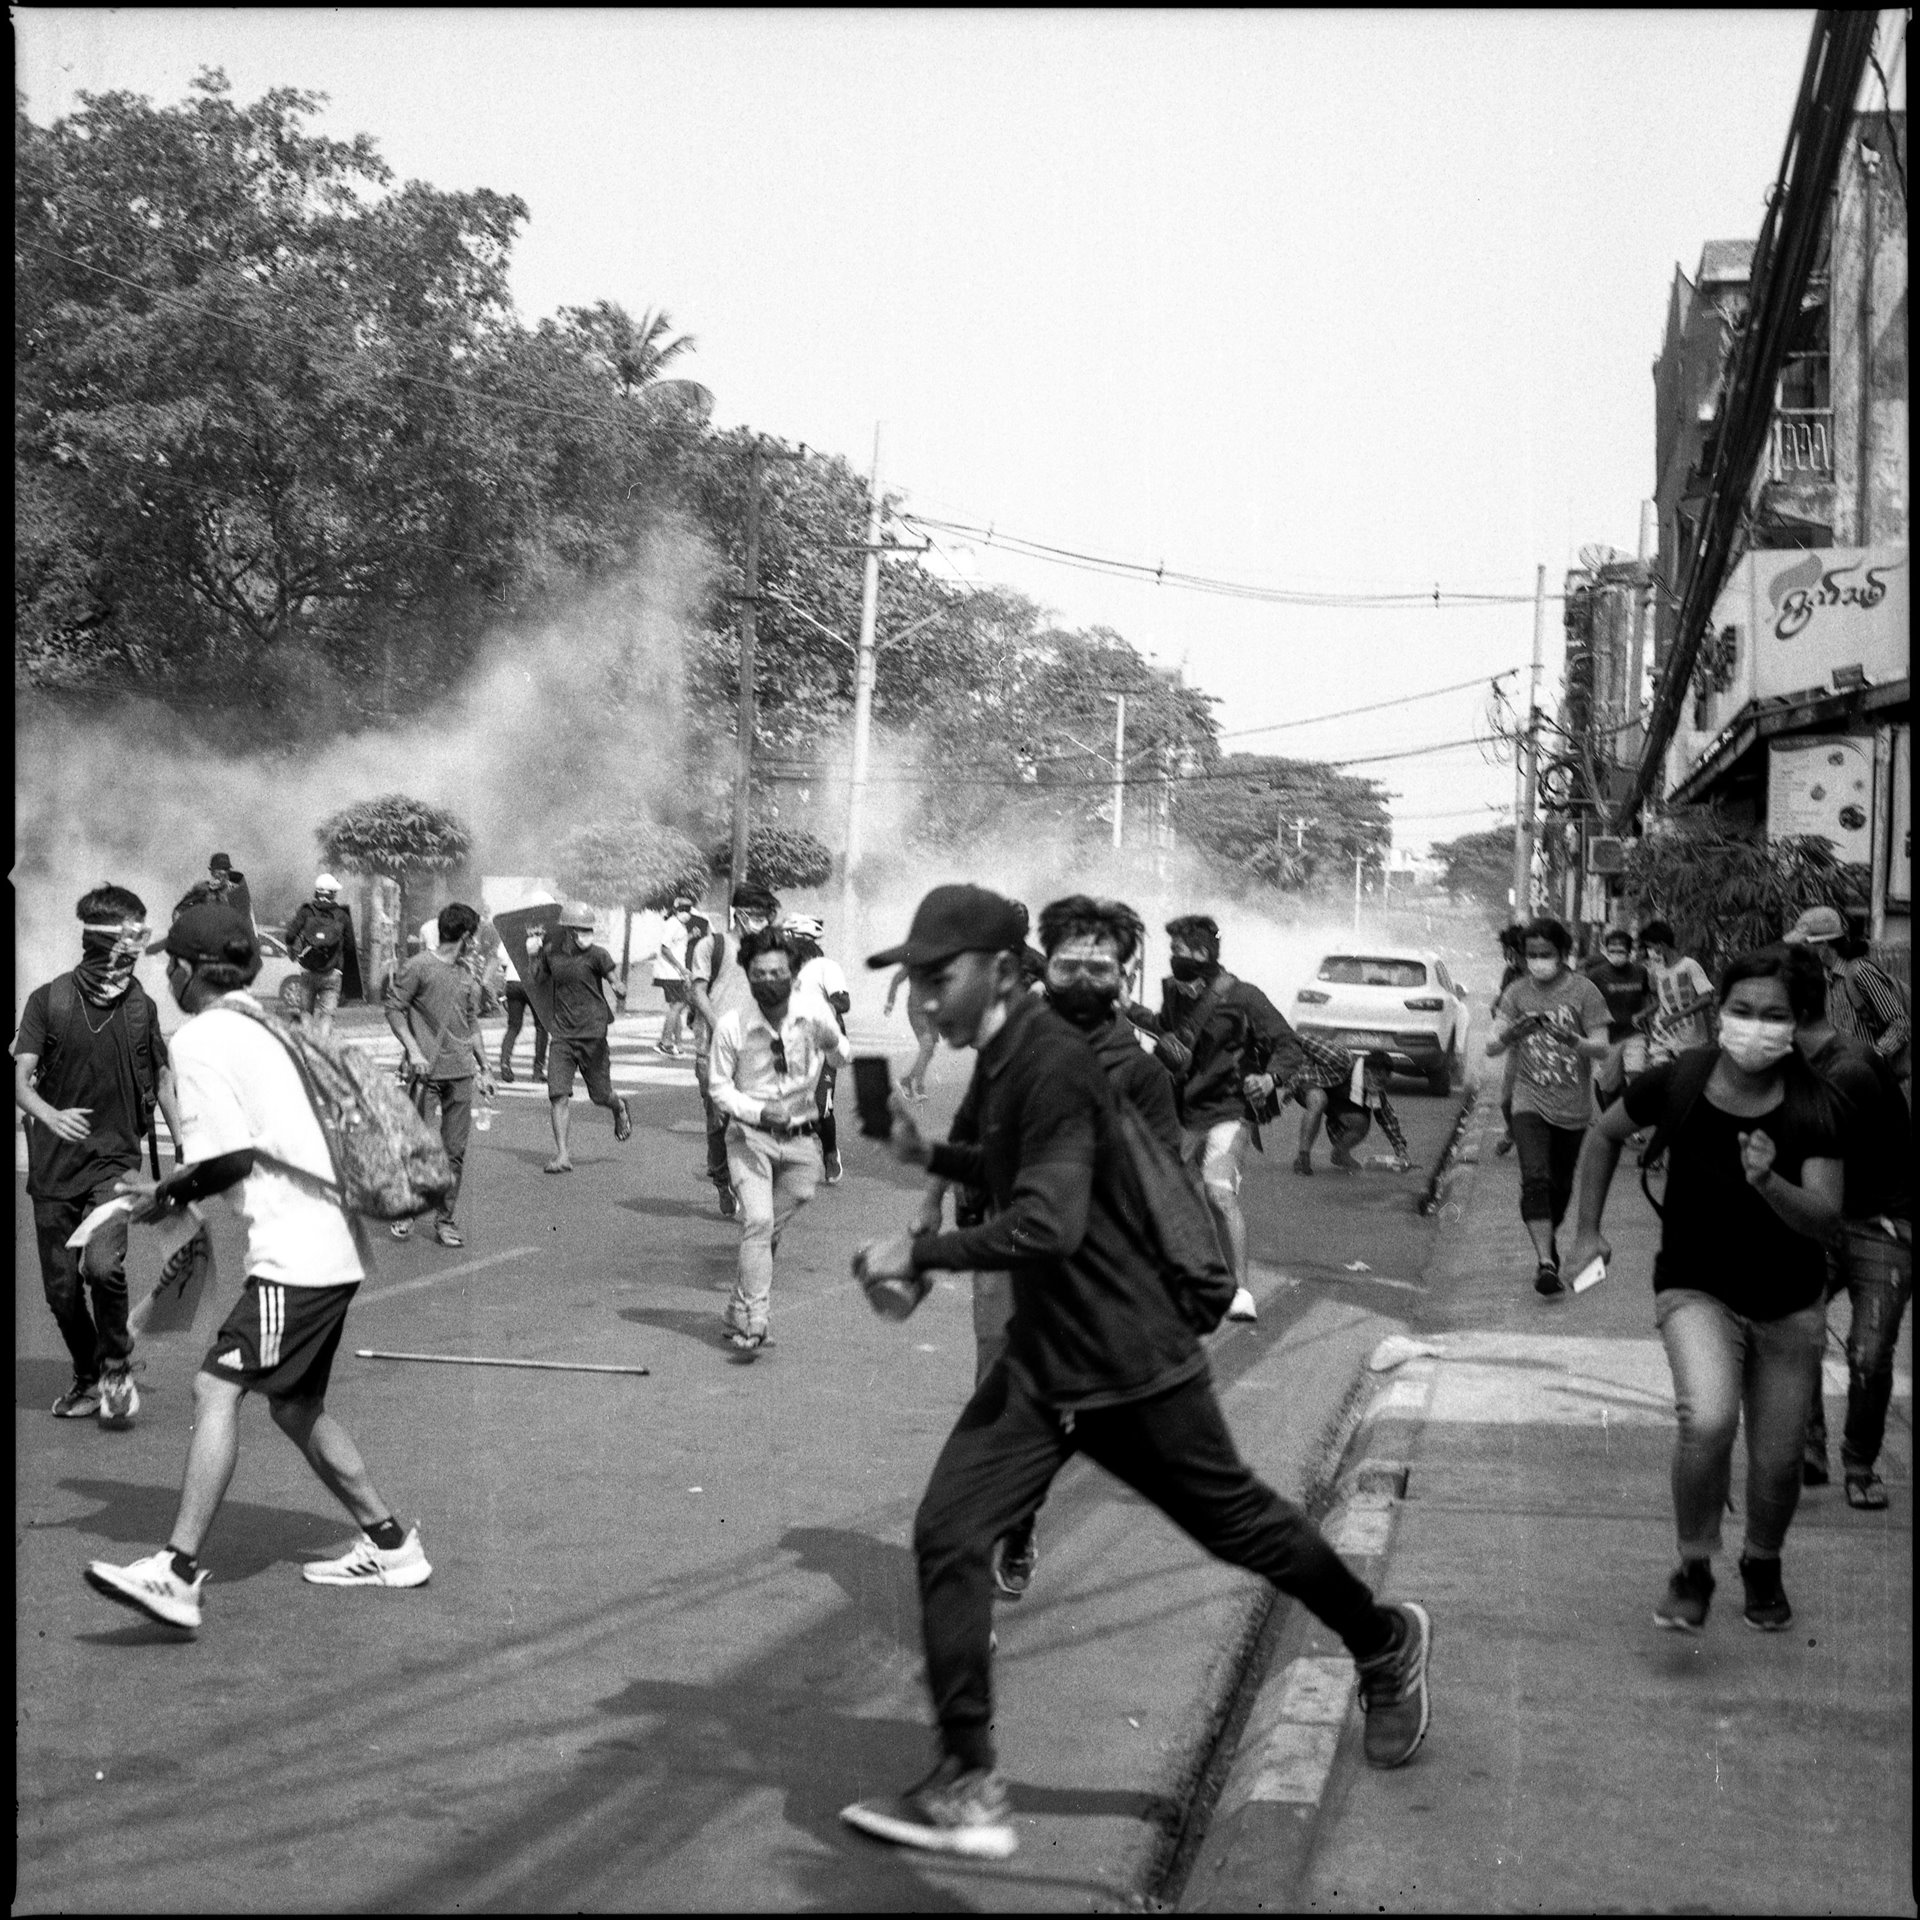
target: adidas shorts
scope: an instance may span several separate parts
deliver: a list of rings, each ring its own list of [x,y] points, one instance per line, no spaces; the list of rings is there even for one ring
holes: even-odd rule
[[[250,1277],[202,1363],[204,1371],[271,1399],[323,1399],[349,1305],[359,1283],[321,1287],[295,1287]]]

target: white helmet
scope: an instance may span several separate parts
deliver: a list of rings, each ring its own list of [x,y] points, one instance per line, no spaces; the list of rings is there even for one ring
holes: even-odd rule
[[[339,890],[339,882],[331,873],[323,872],[316,876],[313,889],[316,894],[338,895]]]
[[[593,931],[596,924],[596,917],[593,909],[588,903],[576,901],[565,906],[558,919],[559,927],[583,931]]]
[[[824,936],[824,922],[819,918],[799,913],[787,913],[782,923],[786,931],[818,942]]]

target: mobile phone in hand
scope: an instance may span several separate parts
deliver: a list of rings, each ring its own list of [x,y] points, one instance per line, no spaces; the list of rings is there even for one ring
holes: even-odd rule
[[[868,1138],[886,1139],[891,1136],[893,1120],[890,1104],[892,1085],[890,1061],[883,1055],[856,1055],[852,1062],[855,1094],[861,1133]]]

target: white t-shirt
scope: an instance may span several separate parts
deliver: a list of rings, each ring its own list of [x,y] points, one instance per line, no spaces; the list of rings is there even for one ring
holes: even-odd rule
[[[652,978],[655,983],[683,981],[687,978],[685,960],[689,928],[686,916],[664,916],[664,931],[653,961]]]
[[[823,955],[804,963],[797,977],[796,988],[803,992],[809,991],[828,1001],[834,994],[847,994],[849,990],[844,972],[837,962]]]
[[[249,1148],[290,1164],[330,1184],[335,1180],[331,1156],[298,1072],[283,1045],[253,1018],[217,1003],[189,1019],[170,1040],[170,1056],[176,1080],[185,1160],[196,1162]],[[366,1276],[345,1213],[301,1181],[257,1158],[252,1172],[228,1196],[247,1228],[247,1274],[287,1286],[321,1287],[357,1283]],[[252,1002],[252,995],[233,994],[227,1000]]]

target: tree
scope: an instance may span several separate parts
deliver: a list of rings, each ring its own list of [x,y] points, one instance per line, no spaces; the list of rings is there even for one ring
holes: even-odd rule
[[[1729,829],[1708,810],[1674,815],[1668,831],[1646,835],[1629,847],[1625,872],[1626,890],[1637,903],[1639,919],[1662,917],[1673,925],[1678,942],[1713,972],[1734,955],[1775,942],[1811,906],[1833,906],[1844,913],[1868,905],[1872,880],[1868,867],[1840,861],[1831,842],[1822,836],[1786,836],[1770,842],[1756,834]]]
[[[1344,881],[1356,856],[1371,867],[1383,866],[1391,841],[1391,819],[1384,790],[1373,780],[1347,775],[1327,763],[1236,753],[1205,767],[1206,778],[1189,780],[1175,789],[1174,818],[1178,831],[1231,870],[1250,871],[1281,886],[1305,887],[1322,876]]]
[[[833,857],[825,843],[808,831],[792,828],[765,826],[752,828],[748,836],[745,881],[777,891],[789,887],[807,888],[822,885],[832,875]],[[724,841],[715,846],[709,858],[716,874],[729,875],[731,870],[731,841]]]
[[[396,881],[401,892],[400,925],[403,930],[410,924],[409,885],[422,874],[451,871],[465,865],[472,852],[472,834],[456,815],[397,792],[349,807],[324,822],[315,832],[325,864]]]
[[[698,896],[708,886],[708,868],[697,847],[683,834],[641,818],[576,828],[561,844],[555,878],[563,893],[598,906],[618,908],[623,914],[622,978],[624,982],[630,963],[632,914],[669,901],[674,891],[684,887]]]
[[[1510,826],[1479,830],[1433,846],[1433,855],[1445,864],[1444,886],[1450,897],[1471,899],[1485,908],[1496,926],[1505,925],[1512,917],[1510,898],[1515,850],[1515,829]]]

